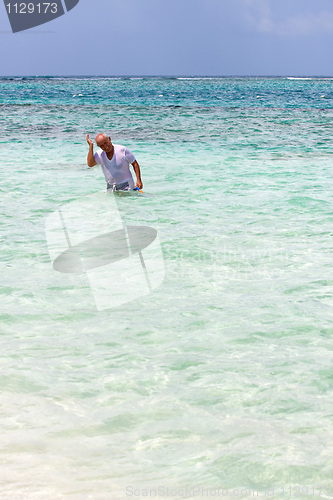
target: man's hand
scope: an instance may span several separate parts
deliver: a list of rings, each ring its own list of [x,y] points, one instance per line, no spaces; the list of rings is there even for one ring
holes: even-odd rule
[[[93,141],[89,138],[89,134],[87,134],[86,137],[87,142],[89,145],[89,146],[93,145]]]
[[[143,185],[144,184],[140,181],[139,181],[135,184],[135,188],[139,187],[137,188],[142,189]]]
[[[87,134],[86,137],[87,142],[89,145],[89,149],[87,159],[87,163],[89,167],[92,167],[98,164],[97,163],[95,160],[93,150],[93,141],[89,138],[89,134]]]

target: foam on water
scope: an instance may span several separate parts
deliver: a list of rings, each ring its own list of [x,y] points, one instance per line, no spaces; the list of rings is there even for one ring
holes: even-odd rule
[[[225,498],[234,498],[236,490],[259,492],[259,496],[296,497],[333,498],[332,467],[332,314],[333,298],[332,261],[332,137],[333,97],[331,80],[249,79],[56,79],[0,80],[2,279],[1,298],[1,374],[2,470],[1,497],[6,499],[71,498],[75,499],[144,498],[144,489],[159,489],[159,496],[182,499],[181,488],[223,489]],[[155,227],[161,240],[166,276],[162,285],[151,294],[117,308],[97,312],[86,275],[59,274],[52,269],[45,236],[45,217],[66,203],[105,190],[101,170],[87,168],[85,134],[109,130],[115,143],[126,144],[136,155],[141,167],[146,197],[117,197],[118,211],[126,224]]]

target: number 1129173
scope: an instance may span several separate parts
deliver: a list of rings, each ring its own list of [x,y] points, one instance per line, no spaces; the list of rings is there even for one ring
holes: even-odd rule
[[[6,9],[7,7],[8,14],[48,14],[46,13],[56,14],[58,11],[58,4],[53,2],[53,3],[44,2],[35,4],[30,2],[31,3],[13,3],[15,4],[10,3],[6,4]]]

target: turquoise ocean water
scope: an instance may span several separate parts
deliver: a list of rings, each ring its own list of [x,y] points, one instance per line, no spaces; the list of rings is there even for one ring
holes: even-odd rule
[[[333,142],[333,79],[259,78],[44,78],[0,78],[1,303],[1,371],[0,375],[1,465],[0,499],[27,499],[226,498],[333,498],[333,374],[332,351],[333,325]],[[85,133],[95,134],[100,131],[109,132],[114,142],[128,146],[138,158],[146,196],[117,197],[118,210],[126,224],[151,226],[159,233],[166,278],[153,292],[118,307],[97,311],[86,276],[58,273],[52,269],[45,234],[45,218],[63,205],[91,194],[105,197],[105,183],[100,167],[87,169]]]

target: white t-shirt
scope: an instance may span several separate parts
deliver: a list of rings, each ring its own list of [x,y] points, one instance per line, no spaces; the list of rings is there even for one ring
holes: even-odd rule
[[[134,190],[134,183],[132,175],[128,166],[135,161],[135,157],[128,148],[123,146],[114,144],[114,153],[111,160],[108,159],[106,152],[100,149],[94,154],[95,161],[101,165],[107,184],[119,184],[128,181],[130,188]]]

